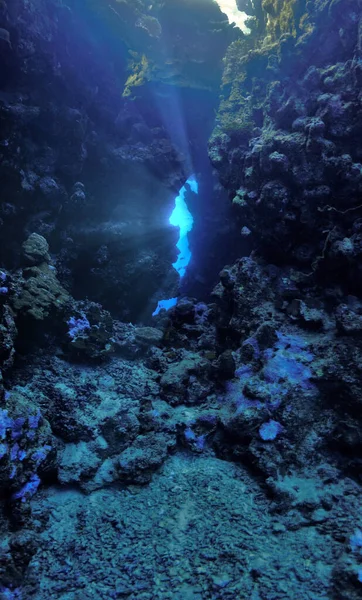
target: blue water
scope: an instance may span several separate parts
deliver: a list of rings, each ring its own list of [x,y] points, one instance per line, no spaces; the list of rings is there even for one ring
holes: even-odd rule
[[[178,195],[175,200],[175,207],[169,219],[170,224],[179,228],[179,238],[176,246],[179,251],[178,257],[173,266],[181,278],[185,275],[187,267],[191,259],[191,251],[189,246],[188,233],[192,230],[194,219],[188,208],[185,197],[188,193],[188,185],[193,193],[198,194],[198,183],[194,175],[188,178],[185,184],[180,190]],[[168,310],[177,304],[177,297],[159,301],[153,315],[157,316],[162,309]]]
[[[197,194],[198,192],[198,183],[193,175],[188,179],[186,183],[181,189],[175,200],[175,207],[170,217],[169,221],[172,226],[179,227],[180,232],[179,235],[179,239],[176,245],[179,251],[179,254],[177,259],[173,266],[179,274],[181,278],[185,275],[187,267],[191,258],[191,252],[189,247],[188,234],[192,229],[194,220],[187,206],[185,198],[187,191],[187,185],[189,185],[192,191]]]

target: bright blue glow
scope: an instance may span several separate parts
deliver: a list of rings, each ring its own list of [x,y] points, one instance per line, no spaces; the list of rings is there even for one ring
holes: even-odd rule
[[[271,441],[275,439],[283,430],[283,428],[280,423],[274,420],[270,420],[267,422],[262,424],[262,425],[259,429],[259,434],[261,438],[265,441]]]
[[[173,266],[179,274],[181,279],[185,274],[187,265],[189,264],[191,257],[191,253],[188,241],[188,234],[192,229],[194,220],[187,206],[185,199],[187,191],[187,185],[189,185],[192,192],[198,195],[198,182],[193,174],[181,189],[175,200],[175,207],[169,219],[170,224],[179,228],[179,239],[176,246],[179,251],[177,259]],[[171,299],[159,301],[155,311],[153,312],[152,316],[157,316],[162,309],[168,310],[177,304],[177,298],[171,298]]]
[[[152,316],[155,316],[159,314],[159,312],[163,309],[168,310],[172,307],[176,305],[177,301],[177,296],[176,298],[172,298],[167,300],[163,300],[159,301],[155,311],[153,312]]]
[[[193,226],[193,218],[188,209],[185,199],[187,189],[186,185],[188,184],[193,192],[197,194],[198,192],[198,183],[193,175],[192,175],[181,189],[175,200],[175,208],[172,213],[169,220],[170,224],[174,226],[179,227],[180,231],[179,239],[177,245],[176,245],[179,251],[179,254],[177,259],[173,266],[179,274],[181,278],[185,275],[187,265],[189,264],[191,257],[191,253],[187,237]]]

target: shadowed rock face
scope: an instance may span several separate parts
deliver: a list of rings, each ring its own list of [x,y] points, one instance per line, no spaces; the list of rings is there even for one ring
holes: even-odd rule
[[[231,197],[241,223],[251,228],[259,250],[268,260],[291,264],[308,272],[318,270],[318,274],[344,282],[351,291],[360,291],[359,274],[362,165],[360,89],[361,85],[360,40],[361,2],[341,2],[289,3],[263,2],[264,13],[269,19],[264,28],[264,43],[258,30],[254,30],[249,40],[236,42],[228,49],[223,80],[224,99],[219,108],[218,123],[210,142],[210,157]]]
[[[150,13],[147,2],[39,2],[2,4],[0,22],[10,41],[0,38],[2,52],[0,102],[1,135],[0,146],[0,174],[3,180],[0,216],[2,240],[0,258],[5,267],[17,266],[20,246],[26,235],[36,232],[46,237],[57,256],[58,271],[64,285],[78,298],[88,297],[101,302],[119,316],[133,320],[146,318],[151,314],[155,296],[175,296],[178,279],[171,266],[176,254],[177,231],[168,223],[175,196],[193,168],[193,159],[205,145],[211,128],[221,71],[221,61],[228,44],[235,35],[217,6],[209,0],[191,5],[182,0],[169,4],[155,3]],[[203,88],[202,102],[207,108],[203,115],[206,124],[197,130],[189,117],[195,88]]]

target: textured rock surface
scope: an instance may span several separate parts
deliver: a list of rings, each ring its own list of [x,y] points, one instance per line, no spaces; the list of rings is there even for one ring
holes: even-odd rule
[[[224,98],[219,111],[219,123],[210,142],[210,156],[232,198],[239,221],[251,229],[256,247],[267,259],[294,265],[308,273],[312,271],[331,280],[345,281],[350,291],[358,287],[360,198],[362,189],[360,78],[360,2],[321,2],[307,3],[306,11],[302,14],[303,2],[280,3],[283,8],[278,12],[277,3],[263,2],[265,12],[274,16],[265,27],[266,44],[256,32],[246,41],[237,41],[230,46],[226,60],[223,85]],[[283,34],[277,42],[276,31]]]
[[[150,316],[155,294],[174,295],[178,279],[170,267],[176,256],[177,232],[168,222],[178,190],[193,167],[188,135],[183,128],[179,104],[169,83],[184,87],[185,115],[195,95],[191,88],[204,87],[208,99],[214,104],[223,54],[235,33],[227,26],[217,6],[207,3],[196,5],[183,23],[177,15],[182,15],[182,0],[177,14],[155,4],[154,11],[167,26],[160,39],[144,23],[146,3],[116,2],[90,7],[80,3],[52,2],[21,2],[2,5],[1,23],[13,42],[3,47],[2,84],[0,95],[0,117],[3,124],[0,143],[2,190],[0,217],[2,242],[0,253],[1,262],[10,268],[17,264],[20,245],[26,235],[35,232],[46,237],[57,256],[58,271],[63,283],[78,298],[87,297],[105,305],[115,313],[135,320]],[[132,64],[142,60],[140,48],[145,52],[149,76],[145,77],[141,87],[136,86],[137,98],[132,91]],[[174,46],[175,58],[167,73],[160,73],[166,51],[172,56]],[[208,82],[205,62],[218,66]],[[189,56],[187,44],[194,50],[197,60]],[[197,146],[199,133],[194,129],[193,143]],[[214,32],[208,24],[214,20]],[[185,125],[191,131],[192,120]],[[213,36],[219,41],[211,46]],[[209,120],[214,114],[210,105]],[[194,28],[192,40],[190,25]],[[206,79],[200,87],[201,77]]]
[[[237,0],[248,15],[249,37],[229,27],[212,0],[155,2],[150,8],[142,0],[105,3],[28,2],[0,3],[0,45],[3,88],[0,92],[2,194],[1,198],[0,299],[0,597],[6,599],[152,599],[358,600],[362,586],[361,453],[362,296],[360,287],[361,117],[361,2],[345,0]],[[190,271],[176,306],[149,321],[149,312],[158,292],[176,292],[177,279],[173,271],[175,232],[166,226],[174,196],[193,169],[199,176],[201,193],[187,195],[195,220]],[[208,150],[216,172],[205,165],[206,138],[213,118],[220,58],[231,40],[225,59],[221,104]],[[214,189],[217,172],[226,191]],[[219,212],[226,193],[231,201]]]

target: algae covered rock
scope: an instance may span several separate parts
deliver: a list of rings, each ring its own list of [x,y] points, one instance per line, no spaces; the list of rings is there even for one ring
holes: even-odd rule
[[[212,294],[219,307],[218,329],[225,332],[231,331],[234,338],[238,335],[244,335],[261,322],[269,319],[272,310],[271,303],[274,297],[274,293],[271,284],[271,279],[267,269],[251,257],[244,257],[231,266],[226,267],[220,274],[220,282],[214,289]]]
[[[195,353],[191,353],[181,360],[170,365],[161,378],[160,383],[162,394],[171,405],[186,404],[196,404],[201,402],[208,394],[212,386],[209,378],[211,369],[211,364],[207,359]]]
[[[335,316],[336,318],[336,323],[338,331],[343,334],[353,336],[362,337],[362,313],[361,306],[353,307],[355,306],[349,306],[345,304],[341,304],[337,307]]]
[[[355,220],[359,217],[361,186],[361,148],[360,67],[355,59],[356,48],[360,48],[360,26],[361,2],[352,0],[303,2],[298,0],[265,0],[258,5],[265,18],[259,21],[259,32],[254,27],[248,38],[232,42],[225,57],[222,94],[215,130],[210,142],[209,155],[233,201],[239,223],[252,230],[254,239],[258,240],[258,252],[270,262],[290,264],[291,257],[305,270],[327,272],[329,278],[348,278],[353,293],[361,290],[359,271],[356,265],[359,248],[351,235]]]
[[[12,366],[15,354],[15,349],[14,345],[17,334],[17,329],[15,324],[14,315],[10,307],[6,304],[0,307],[0,370],[6,370]]]
[[[67,341],[65,347],[72,357],[78,359],[85,358],[99,360],[107,357],[114,350],[113,325],[113,320],[109,312],[103,309],[101,305],[93,302],[85,301],[86,302],[73,303],[73,308],[68,311],[69,315],[66,320],[67,328],[66,339]]]
[[[43,263],[50,263],[49,249],[49,245],[46,239],[42,236],[36,233],[32,233],[22,245],[23,256],[27,264],[32,265],[39,265]]]
[[[142,347],[159,346],[162,342],[164,336],[164,332],[159,329],[152,327],[138,327],[135,332],[135,339],[138,344]]]
[[[120,479],[124,481],[136,483],[147,483],[151,480],[153,472],[165,461],[175,444],[174,438],[162,433],[151,433],[144,435],[140,435],[132,445],[124,451],[120,455],[117,467]]]
[[[26,266],[15,275],[12,290],[11,298],[12,306],[17,316],[23,319],[29,317],[36,321],[42,321],[48,317],[53,316],[62,312],[69,301],[69,297],[68,293],[59,282],[55,269],[50,263],[49,246],[46,240],[43,236],[33,233],[29,237],[24,243],[22,248],[23,252],[23,259]]]
[[[45,262],[39,265],[25,268],[15,279],[14,287],[15,294],[12,301],[15,312],[24,317],[30,317],[37,321],[41,321],[50,316],[63,311],[69,301],[69,296],[67,292],[60,283],[57,278],[54,268]]]

